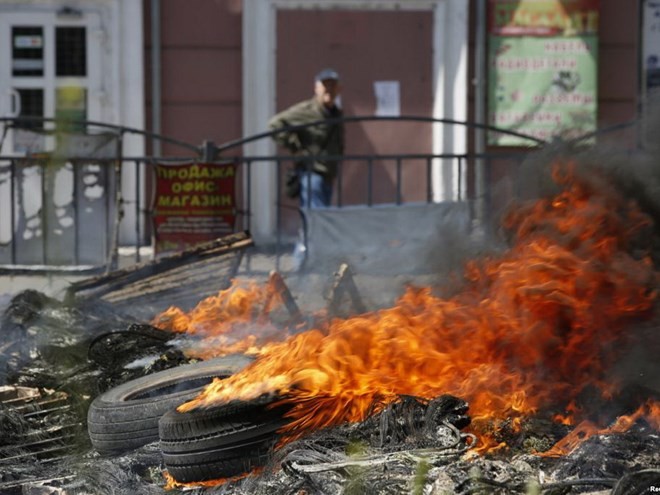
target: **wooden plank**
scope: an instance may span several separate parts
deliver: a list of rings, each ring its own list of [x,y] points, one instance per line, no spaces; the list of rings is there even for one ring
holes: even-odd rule
[[[87,279],[73,284],[68,290],[65,299],[67,303],[72,303],[76,300],[103,300],[129,316],[141,319],[149,319],[173,304],[187,311],[201,300],[229,287],[239,268],[244,250],[254,244],[247,231],[220,238],[174,255],[132,266],[108,274]]]

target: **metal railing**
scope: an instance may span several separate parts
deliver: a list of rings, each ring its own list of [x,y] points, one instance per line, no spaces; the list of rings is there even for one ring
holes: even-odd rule
[[[64,152],[56,146],[46,153],[3,154],[0,146],[0,272],[107,271],[116,268],[120,247],[131,247],[135,262],[141,261],[141,248],[152,245],[154,165],[166,163],[197,162],[222,164],[231,159],[238,165],[235,230],[250,230],[253,216],[253,186],[260,178],[254,175],[254,166],[266,163],[275,168],[275,250],[278,255],[294,240],[301,225],[298,201],[282,195],[284,172],[297,158],[287,155],[243,156],[243,146],[258,140],[269,140],[278,133],[329,122],[323,121],[255,135],[218,145],[208,142],[198,146],[131,128],[95,122],[76,122],[92,136],[94,132],[109,134],[114,138],[114,152],[105,155]],[[483,210],[489,212],[495,208],[490,190],[475,184],[474,169],[480,166],[485,173],[486,184],[492,184],[499,176],[513,175],[529,150],[521,150],[504,153],[483,154],[457,153],[348,154],[336,157],[340,162],[334,190],[334,205],[339,208],[360,205],[367,207],[383,204],[402,205],[413,202],[433,202],[435,193],[433,182],[434,169],[450,167],[456,172],[455,201],[482,202]],[[123,156],[122,144],[127,134],[134,134],[167,142],[182,148],[186,155],[179,157]],[[385,121],[428,123],[434,125],[450,125],[505,133],[528,139],[531,146],[544,145],[539,139],[485,125],[422,117],[347,117],[339,120],[345,124]],[[58,140],[58,122],[52,119],[6,118],[0,120],[4,127],[3,142],[8,129],[37,128],[45,135]],[[131,178],[131,185],[127,186],[126,176]]]
[[[490,194],[489,184],[498,177],[515,174],[522,161],[527,155],[529,148],[510,151],[491,153],[388,153],[345,154],[340,156],[322,156],[324,160],[337,160],[339,164],[334,186],[332,205],[337,208],[360,206],[371,207],[383,204],[403,205],[411,203],[429,203],[437,201],[438,191],[434,190],[433,174],[449,168],[454,172],[455,182],[450,201],[469,202],[474,218],[484,223],[493,221],[494,199]],[[531,147],[544,146],[546,142],[535,137],[483,124],[419,116],[381,117],[372,116],[351,116],[339,118],[322,120],[302,125],[289,126],[281,129],[264,132],[218,145],[215,149],[215,155],[234,160],[246,167],[249,184],[253,165],[268,163],[275,167],[276,185],[275,199],[276,211],[275,261],[278,268],[280,255],[298,239],[304,226],[299,200],[287,198],[283,193],[284,187],[285,171],[300,162],[301,158],[289,155],[243,156],[238,152],[244,146],[260,140],[272,140],[278,133],[300,131],[317,125],[379,123],[395,122],[399,124],[421,123],[433,126],[460,126],[472,132],[477,129],[514,136],[528,142]],[[477,184],[475,170],[480,166],[485,184]],[[304,160],[308,165],[320,157],[308,156]],[[388,186],[383,186],[383,179],[387,179]]]
[[[200,154],[200,148],[179,140],[128,127],[92,121],[71,121],[32,117],[0,118],[0,269],[0,273],[67,272],[100,272],[116,268],[122,232],[132,231],[132,246],[139,261],[140,248],[148,243],[148,216],[151,208],[146,190],[153,158],[148,157],[127,158],[123,154],[123,145],[128,135],[157,139],[183,149],[189,157]],[[131,191],[121,184],[125,175],[130,176],[133,186]]]

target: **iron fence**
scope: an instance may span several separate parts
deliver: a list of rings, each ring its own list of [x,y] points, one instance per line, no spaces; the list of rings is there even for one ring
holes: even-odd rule
[[[43,126],[37,131],[51,137],[55,143],[51,150],[4,154],[0,147],[0,272],[108,271],[116,268],[119,252],[123,249],[130,251],[136,263],[142,260],[142,249],[153,244],[154,184],[155,165],[200,162],[219,165],[231,161],[237,164],[236,215],[235,230],[251,230],[254,215],[263,213],[254,210],[254,186],[260,179],[254,172],[256,166],[274,167],[275,231],[273,242],[278,257],[295,238],[301,225],[298,200],[288,198],[282,192],[285,172],[296,159],[287,154],[248,156],[242,154],[244,145],[258,140],[269,139],[282,130],[267,132],[219,145],[207,142],[199,146],[129,128],[94,122],[79,122],[76,128],[85,130],[84,136],[103,135],[107,141],[103,153],[93,146],[62,146],[62,134],[54,120],[40,119],[53,127]],[[338,208],[361,205],[367,207],[383,204],[431,203],[438,200],[432,176],[450,167],[454,172],[453,195],[450,201],[471,202],[475,217],[491,213],[496,206],[490,187],[499,177],[513,175],[529,150],[515,150],[507,153],[422,153],[343,155],[334,158],[340,161],[333,203]],[[172,143],[183,148],[186,153],[183,157],[123,156],[122,143],[129,133]],[[421,122],[444,125],[458,125],[523,136],[512,132],[483,125],[421,117],[348,117],[341,120],[346,124],[374,121]],[[8,129],[34,128],[34,119],[0,119],[4,125],[3,142]],[[476,168],[483,170],[483,185],[477,182]],[[542,145],[543,141],[523,135],[534,146]],[[295,126],[284,130],[296,130],[306,126]]]

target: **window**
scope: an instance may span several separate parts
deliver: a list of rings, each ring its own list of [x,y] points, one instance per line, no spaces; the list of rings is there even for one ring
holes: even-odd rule
[[[86,27],[56,27],[56,33],[55,37],[56,45],[56,76],[80,76],[85,77],[87,74],[87,63],[86,59],[87,55],[86,44]]]
[[[44,44],[43,27],[16,26],[12,28],[12,76],[37,77],[43,76],[44,72]]]
[[[43,151],[45,142],[43,133],[44,125],[43,120],[35,120],[21,123],[14,130],[12,141],[13,150],[22,152],[33,151]],[[17,88],[20,105],[20,110],[19,117],[29,117],[44,118],[44,90],[40,88]]]

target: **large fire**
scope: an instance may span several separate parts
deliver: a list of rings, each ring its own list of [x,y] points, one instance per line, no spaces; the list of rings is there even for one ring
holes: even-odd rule
[[[481,452],[504,446],[491,433],[505,422],[517,429],[525,418],[539,414],[596,431],[598,427],[587,424],[590,412],[579,406],[583,390],[596,387],[605,399],[616,395],[621,386],[606,373],[621,351],[635,337],[631,324],[651,316],[656,297],[657,273],[644,246],[652,220],[595,173],[579,176],[570,163],[554,167],[553,177],[561,190],[553,198],[541,199],[510,212],[503,225],[511,234],[511,248],[499,256],[467,263],[462,286],[452,297],[439,297],[429,288],[408,288],[393,307],[344,319],[334,319],[261,349],[259,358],[242,372],[223,380],[217,379],[195,399],[178,407],[180,412],[223,404],[236,399],[248,400],[265,393],[275,393],[292,406],[286,433],[291,440],[317,428],[360,420],[404,394],[429,398],[450,393],[469,401],[473,431],[481,438]],[[660,425],[660,407],[650,402],[644,411]],[[220,324],[223,317],[204,323]],[[184,326],[191,329],[190,319]]]

